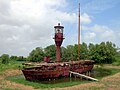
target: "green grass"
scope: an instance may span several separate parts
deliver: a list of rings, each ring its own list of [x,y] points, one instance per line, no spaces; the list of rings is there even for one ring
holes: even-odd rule
[[[113,66],[114,65],[120,66],[120,56],[116,56],[115,59],[117,61],[113,62]]]
[[[4,71],[8,69],[15,69],[19,67],[19,64],[13,64],[15,65],[9,64],[5,65],[7,64],[1,64],[0,67],[0,71]]]
[[[81,81],[76,81],[72,82],[71,80],[71,82],[67,82],[54,84],[44,84],[40,82],[36,82],[28,81],[23,78],[22,78],[8,77],[7,79],[14,82],[26,85],[31,86],[37,89],[38,88],[49,88],[62,87],[60,88],[65,87],[72,86],[76,85],[90,82],[91,81],[85,81],[83,82],[84,81],[79,82]]]
[[[66,82],[54,84],[44,84],[40,82],[36,82],[26,81],[23,77],[19,78],[14,78],[17,76],[12,76],[14,77],[9,77],[5,78],[7,79],[14,82],[26,85],[31,86],[35,88],[54,88],[58,87],[62,88],[65,87],[72,86],[80,84],[92,82],[93,81],[86,81],[88,80],[84,81],[86,80],[82,81],[76,81]],[[94,77],[100,80],[104,77],[107,76],[112,75],[118,72],[120,72],[120,69],[106,68],[104,66],[102,67],[95,68],[92,70],[96,73]],[[23,66],[22,65],[23,62],[15,61],[11,62],[10,63],[6,65],[4,64],[0,64],[0,73],[2,73],[2,71],[9,69],[17,69]],[[17,90],[15,89],[5,88],[7,89],[3,89],[6,90]],[[94,88],[98,88],[96,87],[91,87]]]
[[[25,80],[23,77],[19,77],[13,76],[15,77],[8,77],[7,79],[14,82],[26,85],[31,86],[35,88],[54,88],[58,87],[62,88],[65,87],[72,86],[80,84],[92,82],[93,81],[86,81],[88,80],[84,81],[86,80],[82,81],[76,81],[66,82],[54,84],[44,84],[40,82],[33,82]],[[100,80],[101,79],[106,76],[112,75],[120,71],[119,69],[115,69],[111,68],[107,69],[103,67],[101,68],[97,68],[93,70],[98,73],[96,74],[95,78],[96,78]],[[98,87],[94,87],[92,88],[96,88]]]
[[[8,69],[15,69],[22,68],[22,62],[16,61],[12,61],[8,64],[0,64],[0,72],[4,71]]]
[[[94,73],[93,73],[95,78],[99,79],[100,81],[103,77],[115,74],[119,72],[120,72],[120,69],[110,68],[101,67],[93,69]]]

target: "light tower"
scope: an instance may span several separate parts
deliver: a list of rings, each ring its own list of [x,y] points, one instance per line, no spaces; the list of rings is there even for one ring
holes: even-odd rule
[[[64,38],[63,37],[63,31],[64,27],[59,25],[61,24],[59,23],[58,22],[58,26],[54,26],[55,30],[55,35],[53,39],[55,39],[56,49],[56,61],[59,62],[60,62],[60,54],[61,56],[60,51],[60,47],[62,43]]]

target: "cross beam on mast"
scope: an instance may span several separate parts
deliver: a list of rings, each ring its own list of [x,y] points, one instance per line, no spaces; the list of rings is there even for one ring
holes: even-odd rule
[[[79,5],[78,10],[79,8],[78,13],[78,60],[80,60],[80,2]]]

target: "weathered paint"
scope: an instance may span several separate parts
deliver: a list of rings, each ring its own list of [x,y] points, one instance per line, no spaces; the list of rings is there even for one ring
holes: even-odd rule
[[[54,26],[55,30],[55,36],[54,36],[56,47],[56,61],[59,62],[60,62],[60,54],[61,56],[60,51],[60,47],[62,43],[64,38],[63,37],[63,29],[64,27],[59,25],[61,24],[59,23],[58,22],[58,26]]]
[[[41,80],[52,79],[62,77],[68,77],[69,75],[69,71],[77,72],[78,73],[82,73],[87,72],[92,70],[93,66],[93,61],[91,60],[86,60],[82,61],[78,61],[68,62],[64,62],[58,63],[60,62],[54,63],[38,63],[38,66],[37,66],[30,68],[26,68],[22,70],[23,73],[27,81],[28,80]]]

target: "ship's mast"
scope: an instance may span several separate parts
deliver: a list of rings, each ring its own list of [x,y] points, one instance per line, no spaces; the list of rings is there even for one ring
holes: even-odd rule
[[[80,60],[80,2],[79,5],[78,10],[79,8],[78,13],[78,60]]]

